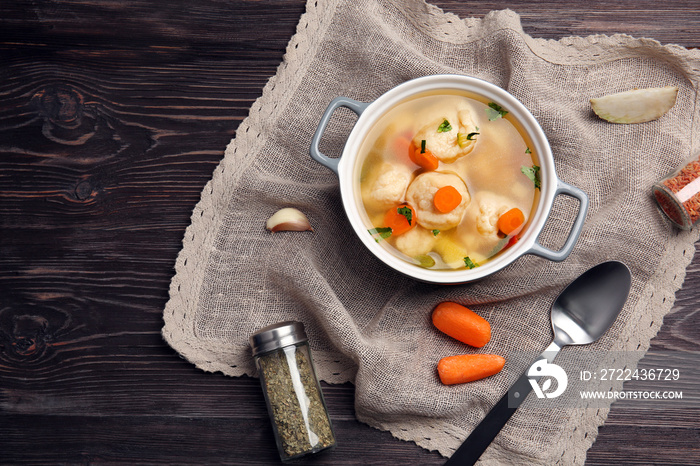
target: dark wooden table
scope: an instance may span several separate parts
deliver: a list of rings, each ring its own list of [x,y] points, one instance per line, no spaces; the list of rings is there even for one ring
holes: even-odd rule
[[[58,1],[0,2],[0,463],[203,463],[276,464],[271,428],[257,380],[204,373],[179,357],[161,338],[162,314],[181,241],[192,210],[237,127],[279,63],[305,6],[303,0],[100,1]],[[510,8],[520,13],[526,33],[545,38],[619,32],[692,47],[700,47],[700,1],[660,2],[655,0],[570,2],[515,0],[507,3],[439,1],[438,5],[461,16],[482,16],[492,9]],[[698,410],[641,411],[614,406],[588,457],[587,464],[700,464]],[[315,464],[442,464],[442,457],[355,421],[352,385],[324,386],[340,445],[332,454],[307,462]],[[688,269],[686,281],[652,348],[700,351],[700,255]]]

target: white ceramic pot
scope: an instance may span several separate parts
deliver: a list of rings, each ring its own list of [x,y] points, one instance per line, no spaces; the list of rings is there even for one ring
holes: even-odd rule
[[[338,174],[343,205],[350,223],[363,244],[380,260],[394,269],[415,279],[431,283],[446,284],[464,283],[480,279],[497,272],[525,254],[534,254],[553,261],[561,261],[569,256],[580,234],[588,207],[588,197],[583,191],[560,180],[556,175],[554,161],[549,143],[541,127],[526,107],[507,91],[480,79],[459,75],[432,75],[408,81],[390,90],[370,104],[343,97],[334,98],[323,114],[311,143],[310,157]],[[438,90],[454,90],[477,94],[497,103],[510,112],[520,123],[532,142],[540,167],[541,186],[539,199],[531,214],[529,222],[517,243],[482,265],[472,269],[450,270],[435,270],[423,268],[406,262],[375,241],[368,231],[372,226],[366,223],[358,191],[360,186],[356,179],[359,172],[359,150],[368,132],[383,114],[398,103],[414,95]],[[538,238],[547,220],[555,198],[559,193],[579,199],[579,209],[571,230],[562,248],[556,251],[547,248],[538,243]],[[346,107],[357,113],[358,119],[350,133],[340,157],[335,159],[319,152],[319,143],[332,114],[338,107]]]

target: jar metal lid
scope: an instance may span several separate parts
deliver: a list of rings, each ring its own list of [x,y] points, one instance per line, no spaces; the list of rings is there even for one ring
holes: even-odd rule
[[[294,321],[285,321],[265,327],[259,330],[250,337],[250,344],[254,356],[266,352],[307,341],[308,339],[302,323]]]

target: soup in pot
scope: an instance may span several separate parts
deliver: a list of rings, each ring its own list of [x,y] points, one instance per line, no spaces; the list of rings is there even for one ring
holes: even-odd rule
[[[399,257],[418,266],[434,269],[459,269],[476,267],[493,258],[516,242],[527,224],[538,196],[539,184],[539,167],[527,136],[520,127],[498,103],[486,101],[477,96],[464,93],[422,94],[399,104],[380,117],[363,142],[360,150],[359,193],[367,220],[371,226],[368,233]]]

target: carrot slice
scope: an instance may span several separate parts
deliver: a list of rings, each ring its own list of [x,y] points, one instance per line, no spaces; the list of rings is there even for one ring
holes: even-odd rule
[[[439,361],[437,366],[438,374],[442,383],[446,385],[450,385],[464,383],[482,379],[496,374],[501,371],[505,364],[505,359],[499,355],[489,354],[471,354],[467,355],[460,355],[450,356],[443,358]]]
[[[497,224],[500,231],[505,235],[509,235],[519,228],[524,222],[525,218],[523,212],[517,208],[513,208],[501,215],[498,220]]]
[[[437,210],[442,213],[446,213],[450,212],[460,205],[462,201],[462,196],[455,187],[449,185],[441,188],[435,193],[433,200],[434,205]]]
[[[490,324],[482,317],[478,315],[466,307],[453,302],[442,302],[436,306],[432,314],[432,319],[434,326],[447,335],[471,346],[479,348],[484,346],[491,339],[491,331]]]
[[[409,152],[409,155],[412,161],[426,170],[431,171],[436,170],[439,165],[439,160],[432,153],[432,152],[424,147],[424,144],[419,147],[414,148],[413,153]]]
[[[392,208],[387,211],[384,218],[384,225],[392,229],[392,236],[400,235],[412,229],[416,224],[416,218],[415,211],[409,204],[403,204],[396,207]]]

